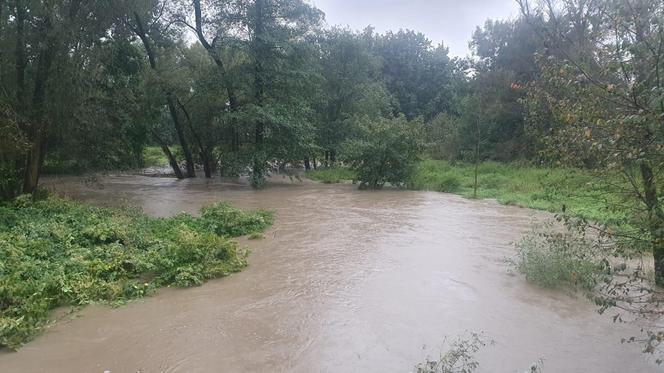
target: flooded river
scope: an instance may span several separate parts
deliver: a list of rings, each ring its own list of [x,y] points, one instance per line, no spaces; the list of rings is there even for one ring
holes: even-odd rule
[[[262,191],[252,191],[245,185],[200,179],[180,181],[136,176],[117,176],[102,178],[99,185],[89,185],[76,178],[47,181],[56,189],[75,198],[99,204],[138,206],[152,216],[166,216],[183,211],[197,212],[200,207],[221,200],[245,208],[265,208],[276,212],[276,222],[263,241],[245,242],[251,246],[250,266],[242,272],[192,289],[163,289],[156,295],[116,309],[94,305],[57,324],[17,353],[0,353],[0,372],[408,372],[427,356],[438,356],[445,337],[480,331],[496,342],[479,352],[480,372],[524,372],[534,360],[544,358],[544,372],[651,372],[657,369],[634,345],[621,345],[620,338],[638,334],[638,326],[612,323],[609,315],[601,316],[587,300],[531,287],[519,276],[510,273],[504,259],[514,254],[512,244],[528,229],[535,213],[525,209],[502,206],[490,201],[474,201],[439,193],[398,191],[360,192],[351,185],[322,185],[311,183],[277,183]]]

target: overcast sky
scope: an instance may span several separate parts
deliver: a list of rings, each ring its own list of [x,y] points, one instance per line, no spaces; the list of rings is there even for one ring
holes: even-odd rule
[[[518,9],[515,0],[309,0],[317,7],[326,13],[327,23],[331,25],[347,25],[356,31],[372,24],[380,33],[389,30],[412,29],[423,33],[436,44],[442,41],[449,47],[451,56],[464,56],[470,53],[468,47],[468,42],[477,25],[482,25],[487,18],[495,19],[512,18],[518,14]]]

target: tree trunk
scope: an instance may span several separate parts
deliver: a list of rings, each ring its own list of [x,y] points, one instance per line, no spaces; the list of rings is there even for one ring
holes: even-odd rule
[[[184,176],[177,161],[177,160],[170,150],[168,146],[154,129],[152,133],[155,140],[160,146],[162,150],[166,156],[172,169],[173,169],[175,176],[179,179],[184,179]]]
[[[206,178],[212,178],[212,172],[213,174],[211,162],[209,155],[204,151],[201,151],[200,155],[203,165],[204,173]]]
[[[264,127],[263,123],[259,121],[256,125],[255,134],[255,148],[253,160],[252,181],[252,186],[259,188],[263,186],[265,175],[265,170],[266,168],[263,144],[264,142]]]
[[[333,149],[329,151],[330,157],[330,165],[333,166],[335,165],[336,161],[336,150]]]
[[[188,142],[185,136],[184,131],[180,122],[176,107],[174,98],[172,94],[167,94],[167,101],[169,110],[175,126],[177,136],[183,151],[187,165],[186,164],[187,172],[187,177],[195,177],[195,165],[191,151],[189,147]]]
[[[177,179],[183,179],[185,178],[180,168],[176,158],[175,157],[170,150],[170,148],[165,143],[161,143],[160,145],[162,150],[167,157],[170,165],[173,170]]]
[[[238,152],[240,147],[240,138],[238,128],[235,126],[233,126],[232,133],[233,138],[232,139],[231,150],[234,152]]]
[[[24,29],[25,27],[25,10],[23,6],[23,2],[17,0],[16,3],[15,13],[16,17],[16,33],[15,56],[16,88],[16,99],[18,110],[21,114],[25,107],[25,72],[27,65],[27,60],[25,56],[25,33]]]
[[[165,91],[167,100],[167,105],[176,130],[177,136],[182,148],[187,164],[187,177],[195,177],[195,172],[193,158],[186,139],[177,113],[176,100],[172,92]],[[136,26],[133,30],[141,40],[149,60],[150,66],[152,70],[157,70],[157,65],[156,56],[153,50],[148,36],[145,29],[142,19],[138,13],[134,11],[134,18],[136,22]]]
[[[199,41],[206,50],[217,66],[226,89],[229,101],[230,108],[232,111],[236,111],[239,105],[236,95],[227,73],[222,59],[216,49],[215,43],[216,37],[210,45],[205,36],[203,30],[203,21],[200,0],[193,0],[195,20],[195,27],[196,35]]]
[[[34,193],[37,189],[44,157],[45,142],[41,136],[39,136],[32,140],[27,156],[23,186],[23,193]]]
[[[656,284],[660,286],[664,286],[664,213],[659,205],[656,180],[651,165],[645,161],[640,164],[641,177],[644,189],[644,201],[647,207],[649,228],[651,238],[654,262]]]
[[[5,0],[0,0],[0,36],[1,34],[2,36],[5,31],[3,30],[5,22],[3,18],[5,14],[3,12],[5,5]],[[4,69],[3,68],[4,66],[1,61],[4,61],[3,55],[3,51],[4,50],[0,49],[0,86],[3,86]]]
[[[206,179],[212,177],[212,171],[211,158],[210,152],[203,142],[201,138],[193,126],[192,120],[187,109],[181,101],[177,100],[178,105],[184,114],[187,123],[191,133],[199,148],[199,152],[203,166]]]
[[[478,117],[476,124],[476,150],[475,157],[474,180],[474,192],[473,194],[474,198],[477,198],[478,182],[478,170],[480,159],[481,134],[480,121]]]
[[[43,21],[44,39],[37,58],[37,69],[35,75],[34,91],[32,96],[30,122],[29,128],[27,132],[30,145],[26,159],[26,164],[23,187],[23,193],[34,193],[37,188],[46,148],[46,138],[48,130],[48,121],[44,120],[46,113],[46,86],[50,76],[50,72],[55,53],[55,47],[53,38],[50,34],[53,28],[50,15],[47,15]]]
[[[204,34],[202,13],[200,0],[193,0],[195,23],[195,30],[197,38],[201,44],[215,63],[217,67],[228,96],[228,103],[231,111],[237,111],[239,107],[239,104],[235,90],[228,73],[227,72],[222,58],[217,49],[216,42],[216,37],[212,42],[212,44],[207,40]],[[240,148],[240,134],[236,125],[234,125],[232,130],[231,149],[234,152],[238,152]]]

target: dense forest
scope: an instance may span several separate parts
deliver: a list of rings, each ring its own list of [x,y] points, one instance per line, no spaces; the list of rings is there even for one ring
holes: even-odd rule
[[[77,173],[144,168],[146,148],[160,148],[174,178],[248,175],[253,186],[261,189],[271,173],[293,169],[330,169],[338,165],[352,170],[362,187],[414,186],[412,175],[420,160],[441,160],[463,165],[492,161],[551,169],[573,169],[594,176],[589,181],[606,211],[620,212],[619,219],[604,211],[601,231],[627,249],[653,252],[656,283],[664,284],[664,5],[660,0],[518,0],[520,16],[509,20],[490,20],[476,29],[469,43],[473,54],[465,58],[451,57],[443,41],[433,41],[413,29],[379,33],[372,29],[354,30],[326,25],[324,13],[303,0],[50,0],[0,0],[0,199],[11,200],[22,194],[38,194],[40,175],[54,169]],[[566,205],[557,206],[564,214]]]

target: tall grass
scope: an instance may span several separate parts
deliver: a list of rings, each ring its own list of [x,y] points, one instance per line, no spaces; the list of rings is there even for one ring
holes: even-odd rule
[[[531,232],[523,237],[517,245],[517,256],[512,263],[517,271],[525,275],[527,281],[545,288],[576,288],[590,294],[601,281],[607,278],[608,261],[604,258],[610,255],[588,237],[572,229],[561,232],[555,231],[550,224],[546,224],[542,227],[536,228]]]
[[[597,178],[588,172],[569,168],[541,168],[526,164],[510,163],[484,162],[478,166],[478,185],[477,198],[496,199],[499,203],[555,212],[566,212],[572,215],[603,223],[614,224],[623,222],[628,218],[627,213],[610,209],[610,206],[619,204],[616,197],[605,192],[609,182]],[[425,160],[420,162],[408,185],[409,189],[438,191],[458,194],[469,198],[473,198],[474,176],[474,164],[451,164],[445,161]]]
[[[321,168],[317,170],[312,170],[307,173],[307,177],[314,180],[329,184],[339,183],[355,179],[356,175],[355,172],[347,168],[341,167],[332,167],[328,168]]]

